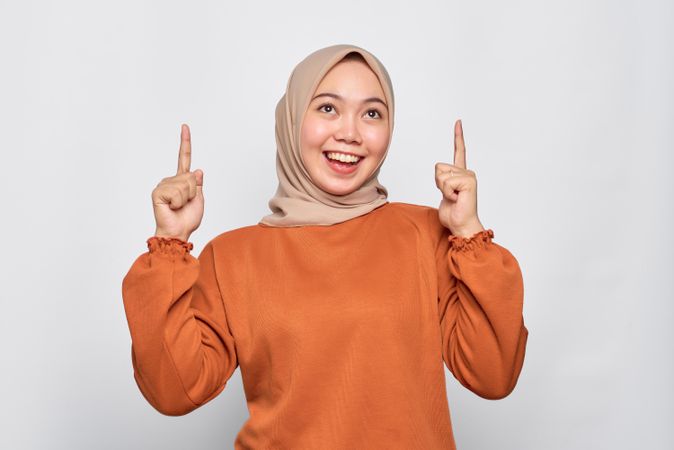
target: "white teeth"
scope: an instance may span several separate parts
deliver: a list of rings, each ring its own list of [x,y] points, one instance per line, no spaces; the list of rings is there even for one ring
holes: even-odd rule
[[[343,153],[338,153],[332,152],[334,153],[327,153],[327,157],[330,159],[337,160],[343,162],[349,162],[353,163],[358,162],[361,158],[356,156],[341,154]]]

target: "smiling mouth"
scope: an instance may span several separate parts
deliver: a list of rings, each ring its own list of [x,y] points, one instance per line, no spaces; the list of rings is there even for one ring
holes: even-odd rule
[[[347,165],[357,165],[366,157],[359,155],[355,154],[346,152],[333,151],[327,150],[329,151],[324,151],[322,152],[324,156],[328,161],[342,164]],[[334,159],[329,158],[327,154],[333,153],[346,155],[359,158],[357,162],[344,162]]]
[[[330,168],[335,171],[342,174],[348,174],[354,172],[356,169],[365,158],[366,157],[362,157],[356,162],[344,162],[328,158],[327,153],[340,153],[338,152],[323,152],[324,158]]]

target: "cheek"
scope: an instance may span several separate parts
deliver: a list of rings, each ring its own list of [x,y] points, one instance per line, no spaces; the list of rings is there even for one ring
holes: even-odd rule
[[[324,143],[330,135],[330,131],[325,121],[317,120],[311,116],[307,116],[304,121],[301,134],[301,147],[303,152],[308,151],[312,152],[319,151]]]
[[[388,145],[389,135],[388,128],[384,127],[374,127],[366,131],[364,137],[366,141],[368,149],[373,153],[382,154],[384,153]]]

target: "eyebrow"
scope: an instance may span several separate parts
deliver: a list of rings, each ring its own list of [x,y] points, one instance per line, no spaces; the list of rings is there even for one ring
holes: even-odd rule
[[[312,101],[320,97],[329,97],[334,98],[338,100],[343,100],[343,97],[333,93],[321,93],[312,98]],[[387,104],[381,99],[378,97],[371,97],[363,100],[362,103],[375,102],[381,103],[383,105],[387,108],[388,108]]]

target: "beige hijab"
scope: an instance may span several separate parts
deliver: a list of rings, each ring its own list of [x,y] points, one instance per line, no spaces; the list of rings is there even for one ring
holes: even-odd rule
[[[301,158],[300,145],[301,124],[311,98],[325,74],[346,55],[352,52],[356,52],[362,55],[379,80],[385,95],[389,110],[389,148],[393,131],[394,117],[394,97],[391,80],[386,69],[376,57],[367,51],[357,46],[340,44],[320,49],[310,54],[296,66],[289,78],[285,93],[276,106],[276,169],[279,182],[275,195],[267,204],[273,213],[263,217],[259,223],[271,226],[288,227],[307,225],[333,225],[363,215],[380,206],[387,203],[388,191],[377,179],[382,164],[388,152],[388,146],[378,166],[360,188],[346,195],[334,195],[324,191],[313,183]]]

